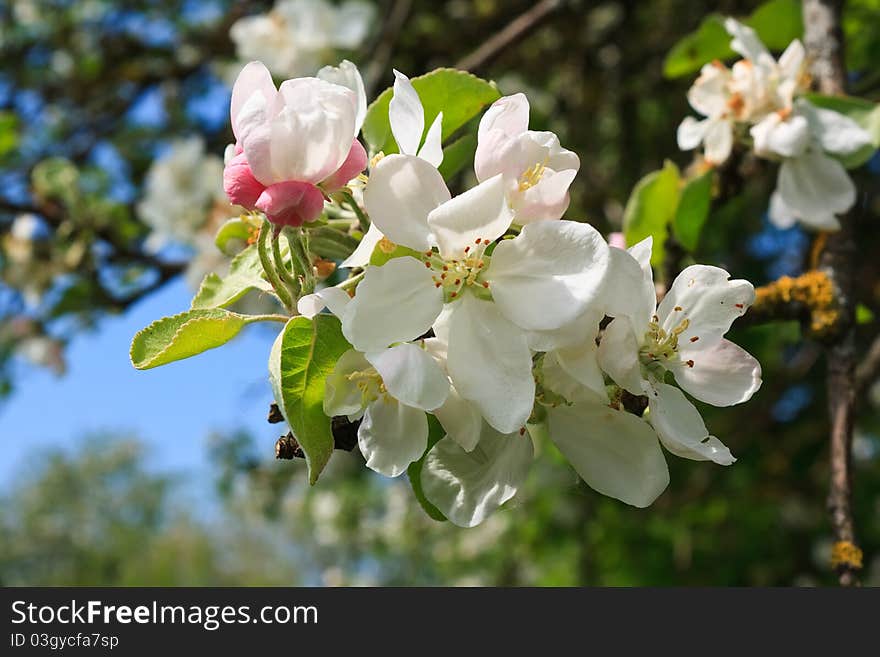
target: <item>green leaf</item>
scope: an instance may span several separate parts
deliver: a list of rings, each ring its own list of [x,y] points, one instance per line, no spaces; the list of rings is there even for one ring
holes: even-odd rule
[[[207,308],[224,308],[230,306],[250,291],[256,289],[268,292],[272,292],[272,287],[263,277],[263,271],[256,244],[252,244],[231,260],[229,273],[225,277],[221,277],[213,272],[206,275],[190,306],[194,309]]]
[[[255,226],[252,222],[236,217],[228,220],[221,225],[215,237],[215,243],[218,249],[225,254],[232,255],[240,252],[254,235],[259,226]]]
[[[17,147],[18,141],[18,120],[14,113],[4,111],[0,113],[0,157],[1,157],[12,151]]]
[[[664,75],[669,78],[681,77],[696,72],[705,64],[714,60],[726,60],[736,55],[730,46],[731,37],[724,28],[724,16],[712,13],[703,20],[697,30],[684,37],[675,44],[669,52],[664,62]],[[757,8],[743,23],[753,28],[769,50],[783,51],[793,40],[802,37],[803,29],[801,3],[797,0],[770,0]]]
[[[309,471],[309,482],[314,485],[334,450],[334,441],[331,430],[331,419],[324,414],[323,404],[326,377],[332,372],[338,358],[351,347],[343,336],[339,320],[332,315],[318,314],[311,320],[304,317],[295,317],[289,320],[273,345],[269,360],[270,380],[276,402],[303,450]]]
[[[665,161],[663,169],[648,174],[637,183],[630,196],[624,211],[623,227],[626,243],[632,245],[649,236],[653,236],[653,252],[651,264],[655,266],[662,264],[665,253],[664,245],[668,232],[667,226],[675,216],[680,196],[679,186],[680,182],[679,170],[673,162]]]
[[[413,86],[418,93],[425,111],[425,131],[429,128],[438,113],[443,111],[442,138],[444,142],[488,105],[500,98],[500,93],[494,85],[465,71],[443,68],[412,79]],[[363,126],[363,136],[372,152],[397,153],[398,149],[391,133],[387,110],[394,91],[391,87],[381,93],[369,107]]]
[[[466,134],[452,143],[444,149],[444,158],[439,168],[441,174],[445,180],[448,180],[467,166],[470,166],[473,160],[477,144],[477,138],[472,134]]]
[[[676,238],[687,251],[692,252],[696,250],[701,232],[709,213],[713,179],[713,173],[711,170],[698,177],[687,181],[681,192],[681,197],[674,218],[673,227]]]
[[[859,325],[868,324],[874,321],[875,316],[872,310],[864,304],[859,303],[856,307],[856,323]]]
[[[877,148],[880,148],[880,105],[864,99],[847,96],[830,96],[818,94],[807,94],[807,100],[813,105],[838,112],[853,120],[869,133],[872,143],[853,153],[843,156],[834,156],[850,169],[860,166],[869,160]]]
[[[730,57],[734,54],[729,45],[730,38],[723,25],[723,17],[715,13],[704,18],[697,30],[689,34],[676,43],[665,57],[663,74],[669,78],[681,77],[692,73],[698,70],[706,63],[715,59],[722,60]]]
[[[136,334],[132,341],[130,352],[131,361],[134,367],[141,370],[153,368],[193,356],[213,348],[221,346],[236,336],[245,325],[254,321],[259,321],[260,316],[246,316],[219,309],[201,309],[189,311],[157,320]]]
[[[445,431],[435,416],[428,414],[429,432],[428,445],[426,450],[422,457],[408,466],[407,473],[414,493],[419,503],[428,516],[437,521],[445,521],[447,520],[443,513],[425,497],[421,483],[421,474],[425,459],[428,453],[438,441],[444,437]]]
[[[794,40],[800,38],[803,34],[803,25],[802,8],[800,0],[771,0],[759,6],[745,23],[756,31],[767,48],[774,51],[782,51]]]
[[[308,229],[309,250],[314,254],[326,259],[339,260],[345,260],[357,247],[359,241],[347,233],[328,226],[322,226]]]

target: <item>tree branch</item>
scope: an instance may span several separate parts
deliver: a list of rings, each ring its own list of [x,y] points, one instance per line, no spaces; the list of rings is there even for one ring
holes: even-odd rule
[[[819,268],[826,273],[833,285],[838,308],[837,330],[827,349],[828,368],[827,383],[830,424],[830,477],[828,507],[834,540],[831,559],[842,586],[859,585],[857,572],[861,567],[861,551],[857,546],[851,506],[851,445],[855,417],[856,383],[855,298],[854,259],[857,251],[854,233],[854,211],[841,218],[841,230],[829,236],[819,260]],[[803,0],[803,13],[805,30],[804,41],[815,87],[823,94],[844,94],[846,80],[843,59],[843,43],[840,21],[842,0]]]
[[[483,68],[500,54],[526,35],[564,4],[563,0],[543,0],[519,16],[477,48],[458,62],[454,67],[472,72]]]

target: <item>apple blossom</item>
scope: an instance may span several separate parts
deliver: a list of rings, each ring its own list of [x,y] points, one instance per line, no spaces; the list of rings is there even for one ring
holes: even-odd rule
[[[422,143],[422,137],[425,125],[425,112],[419,96],[408,77],[395,69],[393,72],[395,77],[392,97],[389,103],[389,120],[391,131],[401,154],[419,157],[435,167],[439,167],[443,160],[443,154],[441,141],[443,113],[439,112],[430,127]]]
[[[231,104],[231,120],[236,142],[228,159],[224,173],[224,188],[233,203],[261,211],[276,224],[296,226],[316,219],[323,210],[324,194],[334,191],[359,174],[366,166],[366,151],[356,138],[363,120],[365,101],[359,97],[364,89],[355,68],[345,61],[339,69],[325,71],[324,76],[348,82],[340,85],[320,78],[299,78],[285,81],[277,90],[266,67],[259,62],[250,62],[240,73],[233,88]]]
[[[345,415],[352,419],[362,418],[358,433],[359,446],[370,468],[387,476],[394,477],[405,471],[409,464],[420,458],[427,448],[428,424],[425,412],[438,408],[446,401],[449,385],[445,375],[433,359],[425,350],[414,344],[402,343],[388,349],[374,351],[366,354],[351,350],[342,355],[326,382],[324,409],[328,416]]]
[[[523,426],[532,409],[534,393],[531,356],[526,331],[556,329],[581,314],[597,297],[606,274],[609,256],[607,244],[591,226],[574,222],[538,222],[526,226],[516,238],[499,242],[489,256],[487,250],[509,229],[513,216],[505,198],[504,179],[500,174],[452,199],[437,169],[422,159],[409,155],[391,155],[382,159],[372,172],[363,195],[372,220],[391,241],[422,253],[419,257],[403,256],[378,267],[369,267],[343,317],[343,332],[356,349],[368,351],[419,337],[435,324],[445,304],[448,308],[448,371],[459,394],[479,407],[486,420],[496,429],[507,434]]]
[[[543,219],[560,219],[569,205],[568,190],[576,175],[580,165],[578,155],[561,147],[558,137],[553,133],[528,130],[529,102],[523,93],[500,98],[486,112],[479,123],[477,148],[474,160],[475,171],[478,181],[483,182],[499,174],[503,175],[507,200],[514,213],[514,222],[520,225]]]

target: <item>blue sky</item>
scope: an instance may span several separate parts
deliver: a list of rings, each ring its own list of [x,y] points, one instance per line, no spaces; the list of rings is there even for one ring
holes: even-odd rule
[[[3,457],[0,461],[0,487],[7,488],[29,461],[38,464],[41,451],[54,447],[73,450],[88,433],[104,430],[135,433],[148,447],[150,466],[185,474],[199,487],[209,484],[206,437],[213,430],[250,429],[268,458],[272,458],[274,441],[280,432],[264,420],[271,397],[266,364],[274,333],[265,325],[248,326],[240,336],[222,348],[153,370],[137,371],[129,364],[128,349],[133,334],[160,316],[188,309],[192,293],[179,278],[132,307],[125,315],[104,318],[96,332],[79,334],[67,349],[68,373],[59,378],[42,369],[24,368],[12,397],[0,406],[0,434],[3,444]]]

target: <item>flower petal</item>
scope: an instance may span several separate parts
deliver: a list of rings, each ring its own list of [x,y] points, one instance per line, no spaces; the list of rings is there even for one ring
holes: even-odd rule
[[[230,202],[248,209],[254,209],[257,200],[266,188],[255,178],[247,161],[246,156],[243,152],[231,158],[224,168],[223,177],[224,190]]]
[[[615,248],[610,248],[610,272],[606,282],[603,308],[605,314],[614,317],[627,317],[631,322],[634,330],[640,330],[648,324],[656,306],[656,293],[653,281],[653,274],[649,264],[651,243],[647,243],[647,274],[640,262],[631,252]],[[640,258],[645,248],[644,244],[650,237],[631,248]]]
[[[357,108],[354,134],[353,139],[358,134],[366,116],[367,108],[367,100],[363,80],[356,65],[348,60],[343,60],[338,67],[325,66],[318,71],[317,77],[327,81],[350,89],[355,93],[357,101]]]
[[[381,267],[370,266],[366,270],[364,279],[359,283],[355,297],[345,311],[342,323],[343,334],[357,350],[367,352],[383,349],[393,343],[413,340],[426,332],[442,310],[443,304],[442,291],[434,287],[430,272],[416,259],[406,256],[391,260]]]
[[[393,72],[395,77],[393,89],[393,95],[389,104],[389,120],[392,132],[401,154],[416,155],[418,151],[424,129],[424,109],[419,97],[408,77],[395,69]]]
[[[360,242],[354,251],[350,256],[340,263],[340,267],[346,268],[365,267],[369,262],[376,245],[383,239],[384,235],[376,226],[375,224],[371,224],[367,232],[362,238]]]
[[[372,222],[393,242],[420,251],[431,248],[432,240],[428,223],[428,217],[430,212],[451,198],[440,172],[428,162],[413,155],[394,155],[386,156],[371,170],[369,181],[364,189],[364,203]]]
[[[590,224],[562,220],[558,221],[541,221],[524,226],[518,237],[500,242],[493,252],[486,276],[495,301],[505,316],[522,328],[529,330],[545,330],[558,328],[582,314],[592,304],[600,302],[610,263],[609,247],[600,234]]]
[[[499,99],[488,109],[481,119],[478,131],[478,143],[474,159],[475,171],[478,181],[487,180],[504,170],[504,162],[500,156],[503,144],[512,138],[528,130],[529,114],[529,104],[525,94],[519,93]]]
[[[446,375],[432,357],[424,350],[412,343],[402,343],[388,349],[367,353],[366,357],[382,378],[383,382],[391,396],[406,405],[428,411],[436,409],[444,403],[449,393],[449,382]]]
[[[694,460],[710,460],[721,465],[730,465],[736,460],[731,454],[729,449],[714,436],[710,436],[698,411],[679,389],[664,383],[650,384],[645,383],[644,391],[649,396],[649,420],[657,432],[665,448],[677,456]]]
[[[483,419],[478,408],[470,402],[462,398],[452,386],[444,404],[432,412],[448,435],[453,440],[463,449],[468,452],[472,451],[479,441],[484,424]]]
[[[269,220],[278,225],[299,226],[306,222],[311,222],[315,220],[321,215],[324,205],[324,197],[320,190],[311,183],[292,181],[287,181],[273,184],[265,188],[256,201],[255,207],[265,213]]]
[[[427,448],[429,428],[426,415],[422,410],[407,406],[392,399],[381,397],[368,406],[361,422],[358,432],[358,442],[360,450],[366,460],[367,467],[388,477],[395,477],[405,472],[409,465],[420,458]]]
[[[599,404],[584,403],[548,409],[551,439],[585,482],[596,491],[640,508],[648,507],[669,485],[669,472],[657,435],[648,423],[634,415]]]
[[[848,155],[872,144],[871,135],[852,119],[842,114],[829,109],[816,107],[805,101],[800,101],[798,106],[804,110],[810,122],[812,131],[820,141],[822,148],[828,152],[841,155]]]
[[[781,196],[784,203],[803,223],[820,230],[839,230],[839,222],[835,215],[844,213],[852,207],[856,199],[856,190],[852,181],[841,163],[819,151],[807,151],[802,156],[784,161],[780,167],[776,192]]]
[[[352,373],[368,370],[371,366],[362,353],[352,349],[347,351],[339,358],[332,371],[325,381],[325,394],[323,402],[323,410],[328,417],[353,415],[363,409],[363,396],[361,391],[354,382],[348,378]]]
[[[449,437],[442,438],[429,452],[422,467],[421,482],[425,497],[433,504],[454,524],[461,527],[472,527],[478,525],[492,512],[514,496],[524,482],[535,452],[529,435],[510,434],[505,436],[486,426],[479,442],[471,452],[466,452]]]
[[[476,238],[492,241],[503,235],[511,223],[513,216],[505,197],[505,189],[502,176],[498,175],[474,187],[437,207],[429,213],[427,220],[443,258],[460,258],[465,248],[474,245]]]
[[[595,342],[592,348],[586,344],[582,350],[570,349],[570,357],[566,359],[566,354],[556,350],[545,354],[542,365],[543,387],[571,402],[581,402],[588,401],[601,404],[609,402],[604,383],[604,378],[596,363]]]
[[[338,318],[342,318],[348,305],[352,300],[346,291],[337,287],[329,287],[318,290],[314,293],[306,295],[300,298],[297,304],[297,309],[300,314],[308,318],[312,318],[326,307]]]
[[[361,173],[367,167],[368,159],[367,154],[363,146],[358,140],[354,140],[348,155],[346,159],[337,171],[332,174],[321,183],[326,192],[331,193],[340,189]]]
[[[512,205],[514,210],[514,222],[522,225],[539,220],[553,220],[561,218],[569,206],[570,199],[568,190],[578,172],[576,168],[560,171],[546,170],[537,184],[529,188],[524,192],[514,197]]]
[[[807,118],[800,114],[793,114],[784,121],[777,112],[770,114],[751,128],[750,133],[754,140],[754,149],[759,155],[774,154],[784,157],[796,157],[801,155],[809,144],[811,137]]]
[[[712,120],[707,127],[706,133],[704,137],[704,155],[707,162],[713,165],[719,165],[725,162],[728,158],[731,152],[733,144],[733,128],[731,122],[724,120]]]
[[[524,426],[532,410],[534,400],[535,384],[532,375],[532,359],[524,333],[502,316],[494,304],[468,294],[456,302],[450,319],[448,355],[448,370],[454,386],[461,397],[474,403],[488,423],[503,433],[511,433]]]
[[[269,71],[261,62],[253,61],[243,67],[233,86],[230,105],[230,114],[233,133],[239,141],[243,138],[243,132],[247,132],[247,126],[241,122],[249,123],[265,121],[265,109],[273,101],[277,91]],[[241,111],[250,100],[248,115],[240,118]],[[252,99],[259,93],[261,98]]]
[[[439,112],[429,129],[426,135],[424,143],[418,153],[418,156],[436,167],[440,166],[443,160],[442,139],[442,125],[443,113]]]
[[[607,373],[615,383],[636,395],[642,395],[642,379],[639,358],[640,339],[635,334],[631,323],[622,317],[613,320],[605,327],[597,353],[598,362],[603,371]]]
[[[682,271],[677,277],[658,308],[657,313],[662,328],[669,334],[683,323],[688,325],[679,334],[678,344],[694,350],[708,349],[718,343],[736,318],[741,317],[754,301],[755,293],[752,284],[744,280],[730,280],[728,272],[717,267],[702,265],[691,265]]]
[[[748,401],[761,386],[761,367],[757,360],[739,346],[724,339],[711,348],[697,351],[681,348],[681,362],[674,367],[673,372],[678,385],[696,399],[717,406],[728,406]]]
[[[706,119],[699,121],[693,117],[689,116],[682,121],[677,130],[677,142],[680,149],[685,151],[695,149],[701,144],[710,125],[710,119]]]
[[[747,59],[749,59],[756,63],[764,57],[769,56],[769,52],[756,33],[751,27],[746,26],[732,18],[727,18],[724,23],[725,29],[733,38],[730,45],[733,50]]]

